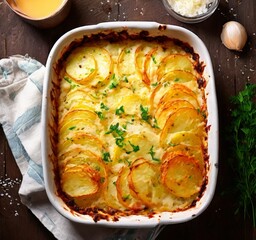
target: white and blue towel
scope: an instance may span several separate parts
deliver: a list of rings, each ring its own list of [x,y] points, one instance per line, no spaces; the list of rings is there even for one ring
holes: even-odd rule
[[[22,203],[26,205],[48,230],[52,232],[56,239],[67,240],[84,240],[88,239],[93,240],[144,240],[155,239],[159,232],[160,228],[152,229],[117,229],[94,226],[83,225],[71,222],[58,213],[50,203],[47,197],[44,186],[43,171],[41,163],[41,147],[40,138],[41,126],[40,122],[41,114],[41,102],[45,67],[37,61],[27,56],[16,55],[5,59],[0,59],[0,121],[13,154],[22,175],[22,181],[19,192]]]

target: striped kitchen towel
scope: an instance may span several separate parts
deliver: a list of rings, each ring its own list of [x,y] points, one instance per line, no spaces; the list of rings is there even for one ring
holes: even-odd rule
[[[140,239],[142,240],[155,239],[159,232],[160,228],[150,229],[117,229],[94,226],[85,226],[71,222],[58,213],[49,202],[44,188],[43,171],[41,163],[41,147],[40,138],[41,127],[40,123],[41,111],[41,102],[45,67],[37,61],[27,56],[16,55],[5,59],[0,59],[0,121],[13,154],[22,175],[22,182],[19,190],[19,194],[22,201],[42,223],[57,239],[66,240],[84,240],[88,239],[93,240],[131,240]]]

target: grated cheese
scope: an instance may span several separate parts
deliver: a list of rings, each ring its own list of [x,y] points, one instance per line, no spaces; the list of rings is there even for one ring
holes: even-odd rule
[[[194,17],[201,14],[202,14],[208,11],[209,5],[214,1],[210,0],[172,0],[168,0],[168,2],[174,11],[181,15],[189,17]]]

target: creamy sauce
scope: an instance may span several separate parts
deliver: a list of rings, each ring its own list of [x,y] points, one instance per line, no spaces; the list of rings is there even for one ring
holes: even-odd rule
[[[32,18],[38,19],[50,16],[51,15],[55,12],[56,12],[63,2],[63,0],[16,0],[16,3],[17,7],[20,11],[21,12],[28,16]]]

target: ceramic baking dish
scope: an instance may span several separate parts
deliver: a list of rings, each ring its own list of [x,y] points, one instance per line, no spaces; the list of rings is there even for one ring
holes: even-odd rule
[[[57,211],[67,218],[73,221],[86,224],[92,224],[116,227],[136,228],[141,227],[154,227],[158,225],[164,225],[185,222],[191,220],[196,217],[204,211],[210,203],[214,195],[217,178],[218,167],[218,115],[214,76],[211,60],[207,49],[202,41],[192,32],[181,27],[161,24],[153,22],[109,22],[95,25],[79,27],[64,34],[54,45],[48,57],[44,82],[44,87],[42,107],[42,157],[46,192],[50,201]],[[86,35],[94,33],[125,30],[125,28],[128,32],[135,33],[145,30],[149,32],[151,36],[163,35],[183,41],[188,43],[200,57],[200,61],[205,62],[204,77],[207,81],[206,94],[208,109],[208,123],[209,131],[208,139],[209,169],[207,173],[208,182],[202,197],[196,202],[195,206],[183,211],[177,212],[165,212],[157,214],[150,218],[146,216],[135,215],[120,217],[118,221],[99,220],[96,224],[91,217],[87,215],[83,215],[75,212],[70,209],[57,194],[57,188],[55,184],[55,179],[52,162],[50,158],[54,153],[54,146],[51,144],[54,137],[53,127],[55,123],[54,118],[54,108],[53,104],[55,88],[54,79],[57,79],[56,73],[54,69],[56,64],[70,44],[74,41],[81,39]]]

